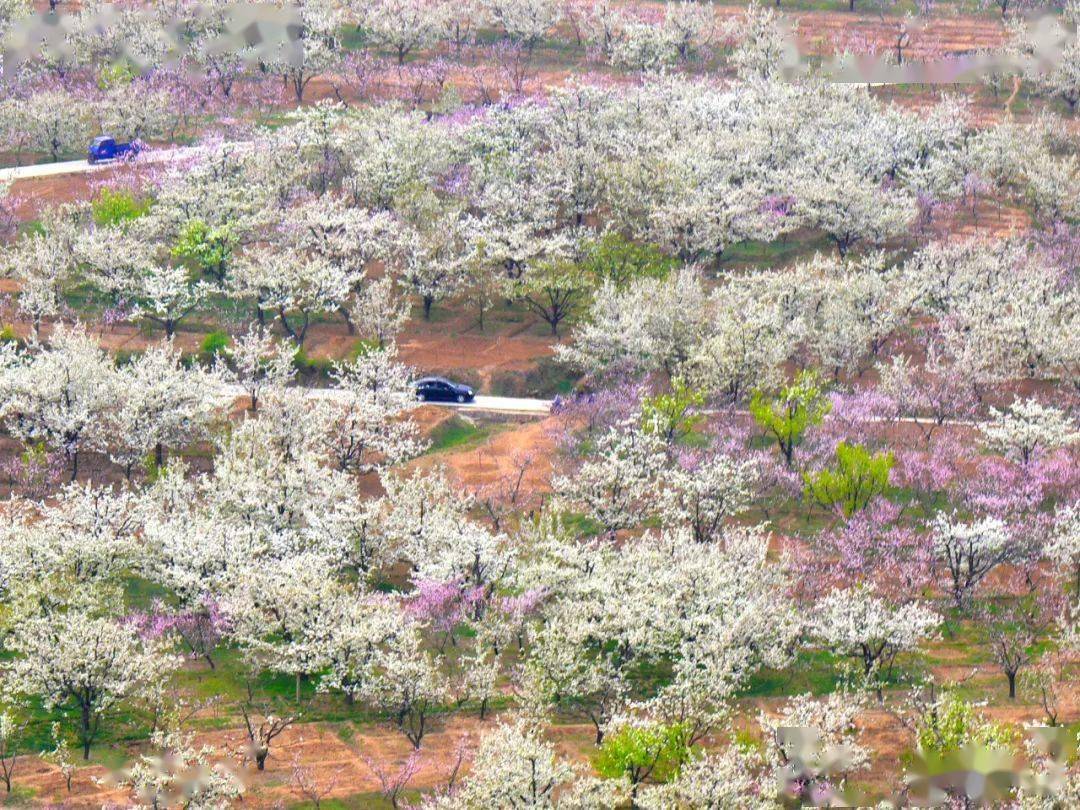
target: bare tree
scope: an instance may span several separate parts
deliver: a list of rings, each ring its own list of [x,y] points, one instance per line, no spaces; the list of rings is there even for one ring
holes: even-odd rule
[[[276,715],[262,707],[256,707],[251,682],[246,683],[247,698],[238,705],[244,720],[247,739],[244,753],[245,757],[255,762],[257,769],[262,771],[269,756],[272,741],[299,719],[297,715],[285,716]]]
[[[340,768],[336,769],[325,778],[320,777],[315,767],[302,765],[298,751],[294,756],[292,762],[291,784],[301,796],[313,804],[316,810],[320,810],[322,801],[328,797],[337,786],[344,769]]]
[[[0,779],[4,784],[6,792],[10,794],[12,789],[12,779],[18,761],[20,745],[26,725],[25,721],[12,715],[12,713],[5,711],[0,716]]]
[[[403,763],[395,769],[386,766],[370,757],[361,754],[360,758],[375,775],[380,783],[380,792],[391,804],[394,810],[398,810],[404,792],[421,767],[421,753],[420,749],[414,749]]]
[[[511,514],[522,511],[532,493],[525,485],[527,474],[536,462],[536,455],[532,452],[515,451],[511,458],[511,469],[489,484],[478,489],[475,494],[477,501],[486,512],[496,532],[501,532],[504,520]]]
[[[1010,700],[1015,700],[1018,675],[1021,669],[1031,664],[1034,658],[1034,645],[1047,630],[1060,609],[1058,601],[1048,592],[1041,597],[1031,594],[1015,599],[996,611],[990,608],[980,611],[980,618],[986,627],[988,646],[1000,670],[1007,677]]]

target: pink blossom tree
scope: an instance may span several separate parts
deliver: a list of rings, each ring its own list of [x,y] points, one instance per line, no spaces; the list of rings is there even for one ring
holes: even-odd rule
[[[441,654],[448,642],[456,646],[455,631],[460,624],[480,609],[485,596],[485,587],[467,587],[462,577],[444,582],[417,577],[414,581],[415,590],[405,599],[405,611],[419,622],[429,627],[442,636],[437,648]]]
[[[142,637],[156,640],[171,637],[178,637],[193,657],[204,659],[212,670],[216,667],[211,654],[232,629],[233,623],[213,598],[204,598],[194,609],[170,609],[160,600],[155,600],[150,611],[134,613],[128,616],[127,621],[137,627]]]

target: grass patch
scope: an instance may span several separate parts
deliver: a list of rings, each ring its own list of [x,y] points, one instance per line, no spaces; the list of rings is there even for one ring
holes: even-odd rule
[[[440,452],[448,450],[478,445],[492,433],[490,426],[482,426],[456,415],[437,425],[432,432],[429,452]]]
[[[320,810],[390,810],[393,806],[390,801],[378,793],[360,793],[345,797],[325,799],[319,804]],[[421,790],[404,790],[399,798],[399,807],[402,802],[408,806],[418,805],[423,795]],[[314,810],[316,805],[309,801],[288,805],[297,810]]]
[[[562,521],[567,530],[576,535],[586,537],[594,537],[600,535],[603,529],[600,523],[589,517],[581,513],[567,511],[562,514]]]
[[[818,252],[835,252],[835,246],[824,234],[792,233],[779,240],[768,242],[750,240],[731,245],[725,249],[717,264],[717,270],[731,270],[747,268],[766,268],[789,264]]]
[[[743,698],[784,697],[807,693],[818,696],[830,693],[836,689],[841,679],[841,660],[826,650],[804,650],[799,652],[794,662],[789,666],[780,670],[763,668],[749,678],[747,684],[737,695]]]
[[[538,361],[535,367],[524,373],[518,372],[507,372],[493,377],[490,388],[493,395],[502,396],[549,398],[557,394],[566,395],[572,393],[580,376],[564,364],[553,358],[547,357]]]

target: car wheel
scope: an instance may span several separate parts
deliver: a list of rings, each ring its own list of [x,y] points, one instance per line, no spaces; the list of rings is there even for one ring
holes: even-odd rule
[[[460,403],[464,403],[465,401],[465,396],[462,394],[458,394],[456,398],[457,402]]]

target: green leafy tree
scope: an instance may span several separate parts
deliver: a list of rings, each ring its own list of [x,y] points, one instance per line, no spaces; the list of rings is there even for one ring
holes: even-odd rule
[[[792,467],[795,448],[802,440],[810,427],[820,424],[831,409],[831,403],[826,397],[817,372],[807,370],[799,373],[792,385],[784,386],[776,396],[769,396],[760,390],[754,392],[750,404],[750,413],[759,427],[776,440],[788,466]]]
[[[611,779],[627,778],[631,785],[631,795],[636,796],[638,786],[647,782],[664,783],[676,777],[682,766],[689,758],[691,751],[686,744],[686,730],[681,724],[655,725],[627,725],[606,736],[600,749],[593,758],[593,765],[600,776]]]
[[[123,225],[146,214],[152,206],[152,202],[149,198],[139,199],[133,193],[123,190],[111,190],[106,188],[102,190],[98,196],[91,204],[92,217],[95,224],[100,227],[110,227]]]
[[[643,429],[662,437],[667,443],[671,444],[683,439],[692,433],[705,417],[698,409],[705,403],[705,393],[691,387],[682,378],[677,378],[672,381],[671,391],[646,398],[642,401],[641,414]]]
[[[131,84],[138,74],[134,66],[126,59],[108,64],[100,69],[98,77],[98,89],[106,90],[117,87]]]
[[[610,232],[586,246],[583,267],[598,281],[611,281],[617,288],[622,288],[635,280],[645,278],[665,279],[678,264],[677,260],[665,254],[656,245],[636,243],[617,232]]]
[[[172,256],[214,279],[219,285],[224,286],[230,261],[237,245],[237,239],[233,230],[228,224],[217,227],[211,227],[201,220],[191,220],[184,228],[172,250]]]
[[[925,756],[943,756],[973,744],[1002,749],[1012,748],[1016,741],[1016,732],[1009,726],[985,720],[980,716],[973,705],[953,692],[946,692],[941,698],[928,706],[920,718],[916,739],[919,751]]]
[[[581,264],[567,261],[542,261],[528,269],[518,284],[518,295],[529,309],[550,325],[552,335],[558,337],[558,326],[575,312],[589,297],[594,287],[593,277]]]
[[[220,355],[227,355],[230,344],[230,340],[229,336],[225,331],[217,330],[207,334],[201,343],[200,348],[200,355],[207,360],[212,360]]]
[[[836,466],[813,473],[804,473],[805,495],[826,508],[840,507],[847,518],[855,513],[867,507],[874,498],[889,493],[889,474],[895,462],[892,452],[872,454],[864,447],[841,442],[836,449]]]

